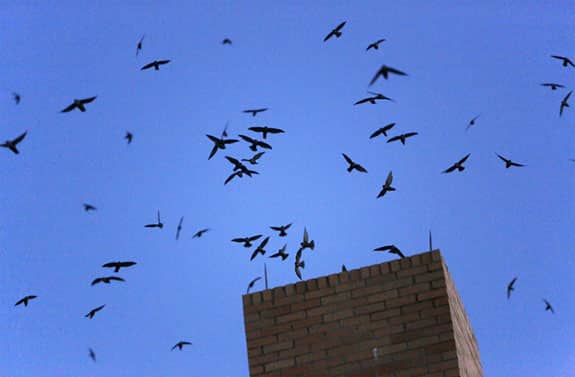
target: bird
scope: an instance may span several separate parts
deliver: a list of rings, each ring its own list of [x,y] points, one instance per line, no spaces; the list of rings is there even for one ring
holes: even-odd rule
[[[16,105],[18,105],[21,101],[21,96],[20,94],[16,92],[12,92],[13,99]]]
[[[412,137],[418,135],[418,133],[416,132],[408,132],[410,133],[406,133],[392,137],[386,141],[388,143],[399,140],[401,143],[401,144],[405,145],[405,140],[410,137]]]
[[[154,70],[159,70],[160,66],[160,65],[164,65],[170,63],[171,60],[154,60],[154,61],[147,64],[142,67],[141,70],[146,70],[150,68],[154,67]]]
[[[137,44],[136,55],[137,57],[139,53],[142,49],[142,44],[145,37],[145,33],[144,35],[142,35]]]
[[[95,308],[89,311],[85,316],[87,318],[88,318],[92,319],[97,312],[101,310],[105,307],[105,305],[101,305],[101,306]]]
[[[380,93],[370,92],[369,93],[373,95],[372,96],[361,99],[354,103],[354,105],[364,104],[365,103],[376,104],[376,101],[381,100],[386,100],[393,101],[392,99]]]
[[[27,131],[25,131],[25,132],[19,135],[19,136],[12,140],[6,140],[4,143],[0,144],[0,147],[4,147],[7,148],[15,154],[19,154],[20,153],[17,147],[18,144],[26,137],[27,133]]]
[[[560,106],[560,116],[561,116],[565,107],[569,107],[569,106],[568,102],[567,102],[569,98],[572,93],[572,91],[570,91],[562,100]]]
[[[390,123],[386,125],[385,126],[378,129],[374,132],[371,134],[369,138],[372,139],[378,136],[383,135],[387,137],[387,131],[391,130],[395,125],[397,123]]]
[[[345,265],[343,263],[341,267],[341,272],[348,272],[348,271]]]
[[[380,247],[374,249],[374,251],[387,251],[392,254],[398,255],[401,258],[405,258],[405,255],[401,252],[399,248],[398,248],[394,245],[388,245]]]
[[[286,225],[276,226],[270,226],[270,229],[281,232],[279,234],[280,237],[284,237],[287,235],[286,230],[293,224],[291,223],[290,223]]]
[[[92,348],[89,348],[89,356],[95,363],[96,361],[96,355]]]
[[[249,159],[243,159],[240,161],[245,161],[251,164],[252,165],[257,165],[258,163],[257,161],[266,153],[264,152],[259,152],[257,153]]]
[[[103,283],[108,284],[112,281],[125,281],[123,278],[114,276],[111,276],[107,277],[102,277],[94,279],[91,284],[93,286],[99,283]]]
[[[160,218],[160,212],[158,209],[157,214],[157,223],[153,223],[144,225],[144,227],[151,228],[158,228],[162,229],[164,225],[161,221]]]
[[[83,204],[84,210],[85,212],[94,211],[98,209],[94,206],[90,204],[86,203]]]
[[[244,174],[248,175],[250,177],[254,174],[259,174],[257,171],[249,170],[246,169],[245,171],[243,170],[237,170],[227,177],[224,183],[224,185],[225,185],[231,181],[234,177],[243,177]]]
[[[551,55],[551,57],[562,61],[562,66],[565,67],[571,66],[575,67],[575,64],[569,58],[561,56],[555,55]]]
[[[271,145],[268,144],[262,141],[257,140],[241,134],[238,136],[245,141],[251,144],[249,148],[253,151],[255,152],[257,151],[257,147],[260,147],[266,149],[272,149]]]
[[[505,162],[505,167],[508,168],[513,167],[511,166],[520,167],[524,167],[525,165],[519,163],[513,162],[513,161],[502,156],[496,153],[496,154],[499,158],[500,159]]]
[[[177,348],[181,351],[184,345],[189,345],[193,344],[190,342],[184,341],[180,341],[174,345],[171,349],[172,351]]]
[[[28,306],[29,299],[30,300],[37,298],[37,296],[35,295],[28,295],[23,298],[17,301],[15,305],[16,306],[21,305],[19,304],[24,304],[24,306]]]
[[[247,169],[245,165],[243,164],[238,160],[237,159],[230,156],[225,156],[225,157],[228,161],[234,165],[233,171],[240,170],[241,170],[245,172]]]
[[[281,257],[282,259],[282,261],[288,258],[289,254],[287,253],[286,252],[287,244],[284,244],[278,251],[270,256],[268,257],[273,258]]]
[[[479,115],[476,116],[469,121],[467,127],[466,126],[466,131],[471,127],[475,125],[476,120],[481,116]]]
[[[301,257],[303,249],[304,248],[300,248],[297,253],[296,255],[296,259],[294,265],[295,272],[297,277],[301,280],[302,280],[302,276],[301,273],[300,268],[305,268],[305,261],[303,261],[302,262]]]
[[[514,287],[513,287],[517,279],[517,277],[515,277],[508,283],[507,288],[507,298],[509,299],[511,295],[511,292],[514,291]]]
[[[130,267],[137,264],[136,262],[130,261],[118,261],[116,262],[109,262],[102,265],[102,267],[107,268],[114,268],[114,273],[118,273],[119,272],[121,268],[125,268]]]
[[[367,46],[366,51],[370,50],[371,49],[375,49],[375,50],[379,49],[379,44],[387,40],[385,39],[380,39],[368,45],[368,48]]]
[[[94,101],[97,97],[97,96],[87,98],[83,99],[74,99],[72,104],[71,104],[62,110],[60,111],[64,113],[72,111],[76,108],[80,110],[81,112],[85,112],[86,110],[85,105]]]
[[[443,173],[448,173],[452,172],[457,169],[458,171],[462,171],[466,169],[465,168],[462,164],[469,158],[470,154],[467,154],[467,155],[457,162],[452,165],[447,169],[442,172]]]
[[[543,83],[539,85],[546,87],[550,87],[552,91],[553,90],[556,90],[558,88],[564,88],[564,85],[559,84],[555,83]]]
[[[259,133],[263,133],[262,134],[263,139],[266,139],[268,133],[271,134],[285,133],[285,131],[281,129],[264,126],[252,126],[254,127],[249,127],[248,130]]]
[[[257,235],[251,236],[249,237],[235,238],[231,240],[232,242],[243,243],[244,248],[248,248],[252,246],[252,242],[262,237],[261,233]]]
[[[227,133],[229,122],[226,122],[225,126],[221,134],[221,138],[227,137],[228,135],[228,131]]]
[[[309,241],[309,236],[306,228],[304,228],[304,232],[302,241],[300,244],[300,249],[302,250],[308,248],[309,248],[314,251],[315,243],[312,239],[312,241]]]
[[[323,41],[325,42],[328,40],[333,36],[334,36],[337,38],[341,37],[342,34],[341,29],[345,26],[346,22],[347,21],[342,21],[337,27],[333,29],[324,37]]]
[[[346,161],[349,165],[349,166],[347,169],[347,171],[351,173],[354,169],[360,172],[368,173],[367,172],[367,171],[364,167],[359,164],[355,163],[351,158],[344,153],[342,153],[343,156]]]
[[[182,216],[179,221],[177,228],[176,235],[176,240],[179,240],[180,233],[182,228],[182,224],[184,219],[184,217]]]
[[[250,260],[252,260],[259,254],[265,255],[266,251],[264,248],[267,244],[269,240],[269,237],[266,237],[257,247],[252,254]]]
[[[222,150],[226,148],[226,145],[235,143],[239,141],[240,140],[234,139],[224,139],[224,137],[220,138],[218,138],[212,135],[207,134],[206,136],[214,143],[214,145],[212,149],[208,158],[208,160],[212,158],[216,153],[218,149],[222,149]]]
[[[256,109],[249,109],[241,111],[244,113],[248,113],[252,115],[254,117],[259,113],[264,112],[268,110],[268,108],[260,108]]]
[[[123,138],[127,140],[127,144],[131,144],[131,143],[133,139],[133,134],[131,132],[127,131],[126,132],[125,137]]]
[[[247,294],[249,294],[251,288],[253,288],[253,287],[257,281],[261,280],[261,277],[257,277],[250,281],[250,282],[247,288],[246,293]]]
[[[382,188],[377,196],[377,198],[379,198],[383,196],[389,191],[396,191],[396,188],[395,188],[391,186],[393,180],[393,176],[392,171],[390,171]]]
[[[198,238],[202,237],[205,233],[211,230],[210,228],[205,228],[196,232],[192,237],[193,238]]]
[[[408,75],[404,72],[386,65],[382,65],[378,71],[375,74],[369,84],[370,86],[374,84],[380,76],[384,76],[382,77],[387,80],[389,76],[389,73],[403,76],[407,76]]]
[[[545,311],[550,311],[554,314],[555,313],[553,308],[549,302],[545,299],[543,299],[544,302],[546,306],[545,309]]]
[[[221,43],[223,45],[232,45],[232,40],[228,38],[224,38]]]

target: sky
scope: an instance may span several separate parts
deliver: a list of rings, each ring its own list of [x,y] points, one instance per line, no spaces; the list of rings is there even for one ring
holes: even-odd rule
[[[214,377],[249,376],[241,299],[250,280],[261,275],[266,262],[270,288],[297,282],[292,262],[305,227],[317,248],[305,254],[304,280],[340,271],[342,263],[352,269],[395,259],[393,255],[372,252],[377,247],[393,243],[409,256],[428,250],[428,231],[445,259],[477,336],[485,376],[575,376],[575,253],[575,161],[575,98],[559,117],[560,100],[575,86],[575,67],[565,67],[550,55],[564,55],[575,61],[575,7],[572,1],[472,2],[293,1],[285,2],[248,1],[153,2],[19,1],[0,5],[0,141],[10,140],[27,131],[17,155],[0,148],[0,376],[195,376]],[[248,159],[254,154],[242,140],[208,158],[213,144],[205,135],[220,136],[226,125],[229,139],[241,134],[262,139],[247,127],[266,125],[286,131],[265,139],[272,146],[251,169],[260,173],[223,183],[233,169],[224,156]],[[270,237],[266,255],[250,260],[251,251],[230,239],[257,234]],[[90,286],[94,278],[113,275],[102,263],[126,260],[138,262],[118,274],[126,281]],[[404,144],[387,142],[385,135],[370,140],[371,133],[388,123],[396,123],[389,136],[418,132]],[[369,83],[382,63],[407,73]],[[97,96],[85,111],[60,112],[74,100]],[[354,106],[370,91],[380,92],[394,100]],[[343,152],[369,171],[347,173]],[[441,173],[470,152],[464,172]],[[376,198],[390,170],[396,190]],[[267,257],[286,243],[290,258],[284,262]],[[150,61],[170,59],[159,71],[139,69]],[[322,42],[326,34],[345,20],[341,37]],[[268,227],[293,223],[283,239]],[[496,153],[526,166],[507,169]],[[25,295],[38,295],[27,307],[13,305]],[[513,277],[518,277],[511,299],[506,299],[506,286]],[[154,222],[159,209],[164,229],[143,227]],[[107,305],[90,320],[83,315],[99,305]],[[552,81],[566,86],[554,91],[539,84]],[[170,349],[180,340],[193,342],[181,351]],[[241,111],[255,108],[269,108],[255,117]],[[379,49],[366,51],[367,45],[384,37]],[[180,239],[175,241],[177,223],[184,216]],[[555,314],[545,311],[544,298],[554,306]],[[198,239],[191,236],[202,228],[211,229]],[[93,204],[98,210],[85,213],[83,203]],[[123,137],[128,130],[134,135],[131,145]],[[96,363],[87,356],[89,347],[96,353]],[[142,49],[136,57],[136,45],[143,35]],[[21,94],[20,105],[13,101],[12,92]],[[261,279],[252,290],[265,289]]]

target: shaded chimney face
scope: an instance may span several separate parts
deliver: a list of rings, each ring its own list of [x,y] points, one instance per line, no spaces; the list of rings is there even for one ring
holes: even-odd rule
[[[439,251],[432,251],[403,259],[288,285],[243,296],[245,325],[250,373],[250,377],[335,377],[416,376],[445,377],[449,376],[482,377],[482,371],[476,340],[458,295]]]

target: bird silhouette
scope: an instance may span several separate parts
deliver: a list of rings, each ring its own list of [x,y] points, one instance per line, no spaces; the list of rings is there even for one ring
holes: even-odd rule
[[[37,298],[37,296],[35,295],[28,295],[23,298],[17,301],[15,305],[16,306],[21,305],[19,304],[24,304],[24,306],[28,306],[29,300],[31,300]]]
[[[12,93],[13,99],[16,105],[18,105],[21,101],[21,95],[18,93],[14,92]]]
[[[340,38],[342,34],[341,29],[345,26],[346,22],[347,21],[342,21],[337,27],[333,29],[324,37],[323,41],[325,42],[331,38],[331,37],[335,36],[336,38]]]
[[[367,172],[367,171],[364,167],[359,164],[355,163],[351,158],[344,153],[342,153],[343,156],[345,160],[349,165],[349,166],[347,169],[347,171],[351,173],[354,169],[360,172],[368,173]]]
[[[302,250],[308,248],[314,251],[315,243],[312,239],[312,241],[309,241],[309,235],[307,230],[304,226],[304,232],[302,241],[300,244],[300,249]]]
[[[117,273],[119,272],[121,268],[125,268],[130,267],[137,264],[136,262],[130,261],[118,261],[116,262],[109,262],[102,265],[102,267],[107,268],[114,268],[114,272]]]
[[[232,45],[232,40],[228,38],[224,38],[221,43],[223,45]]]
[[[539,85],[546,87],[550,87],[552,91],[553,90],[556,90],[558,88],[564,88],[564,85],[559,84],[555,83],[543,83]]]
[[[17,150],[17,145],[26,137],[27,133],[27,131],[26,131],[14,139],[10,140],[6,140],[4,143],[0,144],[0,147],[4,147],[7,148],[15,154],[19,154],[20,153],[18,149]]]
[[[507,288],[507,298],[509,299],[511,295],[511,292],[514,291],[514,285],[517,279],[517,277],[515,277],[508,283]]]
[[[258,254],[265,255],[266,251],[265,249],[264,249],[267,244],[269,240],[269,237],[266,237],[257,247],[253,252],[250,258],[250,260],[253,260]]]
[[[136,55],[137,57],[142,49],[142,46],[144,38],[145,38],[145,34],[143,35],[142,35],[137,44],[136,53]]]
[[[160,218],[160,212],[158,209],[157,214],[157,223],[153,223],[144,225],[144,227],[151,228],[157,228],[162,229],[164,225],[161,221]]]
[[[476,121],[480,116],[481,115],[478,115],[476,116],[469,121],[467,127],[466,126],[466,131],[471,127],[475,125]]]
[[[89,356],[95,363],[96,361],[96,355],[92,348],[89,348]]]
[[[248,248],[252,246],[252,242],[262,237],[261,233],[257,235],[251,236],[249,237],[235,238],[230,241],[238,243],[243,243],[244,248]]]
[[[570,66],[575,67],[575,64],[569,58],[562,56],[555,55],[551,55],[551,57],[562,61],[562,65],[563,67],[567,67]]]
[[[179,240],[180,233],[182,228],[182,224],[184,219],[184,217],[182,216],[179,221],[176,232],[176,240]]]
[[[508,168],[512,167],[513,166],[518,167],[522,167],[526,165],[514,162],[513,161],[502,156],[496,153],[496,154],[499,158],[500,159],[505,162],[505,167]]]
[[[248,177],[252,177],[253,174],[260,174],[256,171],[255,171],[247,169],[245,170],[238,170],[234,171],[231,175],[228,176],[224,182],[224,186],[225,185],[230,182],[233,178],[237,177],[241,178],[244,174],[250,176]]]
[[[189,345],[193,344],[190,342],[184,341],[180,341],[174,345],[171,349],[172,351],[177,348],[181,351],[184,345]]]
[[[125,140],[126,138],[127,144],[131,144],[131,143],[133,139],[133,134],[131,132],[127,131],[124,137]]]
[[[207,134],[206,136],[214,143],[214,145],[212,149],[208,158],[208,160],[212,158],[216,153],[218,149],[226,149],[226,145],[232,144],[237,142],[240,140],[234,139],[224,139],[224,137],[220,138],[218,138],[212,135]]]
[[[246,173],[248,170],[246,166],[238,160],[237,159],[230,156],[225,156],[225,157],[228,161],[234,165],[233,171],[240,170]]]
[[[382,188],[377,196],[377,198],[383,197],[387,192],[392,191],[396,191],[396,188],[392,187],[391,185],[393,180],[393,176],[392,171],[390,171]]]
[[[394,74],[403,76],[407,76],[408,75],[404,72],[386,65],[382,65],[378,71],[375,74],[369,84],[370,86],[374,84],[380,76],[387,80],[390,74]]]
[[[202,237],[205,233],[211,230],[210,228],[205,228],[196,232],[192,237],[193,238],[198,238]]]
[[[554,309],[549,302],[545,299],[543,299],[544,302],[546,306],[545,309],[545,311],[551,311],[554,315]]]
[[[469,158],[470,154],[467,154],[467,155],[457,162],[452,165],[441,173],[450,173],[457,169],[458,171],[462,171],[466,169],[465,168],[463,165],[464,162]]]
[[[246,293],[247,294],[251,293],[250,292],[250,289],[254,287],[255,283],[260,280],[261,280],[261,277],[257,277],[250,281],[250,282],[247,288]]]
[[[100,283],[110,284],[111,281],[120,281],[124,282],[125,281],[123,278],[114,276],[110,276],[108,277],[100,277],[93,280],[91,284],[93,286]]]
[[[239,137],[245,141],[251,144],[249,148],[253,151],[256,152],[258,147],[260,147],[266,149],[272,149],[271,145],[268,144],[262,141],[257,140],[247,136],[243,135],[240,134]]]
[[[380,247],[374,249],[374,251],[386,251],[392,254],[398,255],[401,258],[405,258],[405,255],[401,252],[399,248],[398,248],[394,245],[388,245]]]
[[[87,98],[83,99],[74,99],[72,104],[71,104],[61,111],[61,112],[66,113],[64,112],[69,112],[77,108],[79,110],[82,112],[86,111],[85,105],[94,101],[97,97],[97,96]]]
[[[141,66],[141,70],[146,70],[153,67],[154,69],[154,70],[158,71],[159,70],[161,65],[163,65],[167,64],[171,62],[171,60],[154,60],[154,61],[147,64],[142,67]]]
[[[252,115],[254,117],[259,113],[264,112],[268,110],[268,108],[260,108],[256,109],[249,109],[241,111],[244,113],[248,113]]]
[[[562,115],[564,108],[569,107],[569,103],[568,102],[569,98],[572,93],[572,91],[570,91],[562,100],[560,106],[560,116]]]
[[[269,256],[270,258],[274,258],[281,257],[282,259],[282,261],[288,258],[289,254],[287,253],[286,252],[287,244],[284,244],[277,252]]]
[[[380,93],[370,92],[368,92],[372,94],[372,96],[361,99],[354,103],[354,105],[364,104],[365,103],[376,104],[377,101],[386,100],[393,101],[392,99]]]
[[[370,139],[372,139],[381,135],[383,135],[387,137],[387,131],[391,130],[395,125],[395,123],[390,123],[385,126],[378,129],[370,135]]]
[[[368,45],[368,48],[367,46],[366,51],[369,51],[371,49],[379,50],[379,44],[387,40],[385,39],[380,39]]]
[[[279,235],[280,237],[284,237],[287,235],[286,230],[289,229],[292,224],[293,223],[290,223],[286,225],[276,226],[270,226],[271,229],[280,232]]]
[[[341,267],[341,272],[348,272],[348,271],[345,265],[343,263]]]
[[[257,153],[249,159],[243,159],[240,161],[245,161],[251,164],[252,165],[257,165],[258,163],[257,161],[266,153],[264,152],[259,152]]]
[[[95,308],[89,311],[85,316],[87,318],[92,319],[97,312],[101,310],[105,307],[105,305],[101,305],[101,306]]]
[[[90,204],[86,203],[84,203],[83,206],[85,212],[94,211],[98,209],[94,206]]]
[[[281,129],[264,126],[252,126],[254,127],[249,127],[248,130],[259,133],[263,133],[262,134],[263,139],[266,139],[268,134],[273,134],[284,133],[285,131]]]
[[[387,143],[393,142],[398,140],[404,145],[407,138],[412,137],[418,135],[418,133],[416,132],[408,132],[410,133],[406,133],[392,137],[387,140]]]
[[[300,268],[305,268],[305,261],[301,260],[302,253],[304,249],[300,247],[296,254],[296,257],[294,265],[294,269],[297,277],[302,281],[302,277]]]

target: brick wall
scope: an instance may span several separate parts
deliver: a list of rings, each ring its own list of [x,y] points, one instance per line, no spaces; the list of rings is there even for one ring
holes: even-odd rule
[[[403,259],[288,285],[243,296],[244,314],[250,372],[251,377],[332,377],[415,376],[448,377],[453,376],[478,377],[482,375],[475,340],[462,306],[438,250]],[[378,357],[374,358],[374,348]]]

